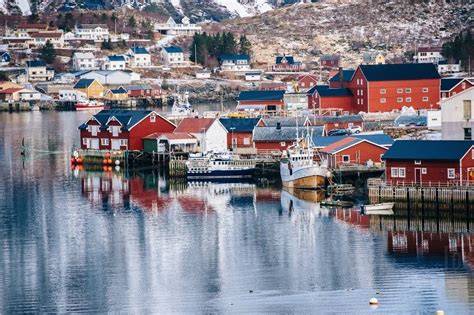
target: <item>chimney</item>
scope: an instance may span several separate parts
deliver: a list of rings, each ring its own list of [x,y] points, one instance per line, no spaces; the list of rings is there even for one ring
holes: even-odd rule
[[[343,88],[343,68],[341,67],[339,67],[339,78],[340,88]]]
[[[277,130],[281,130],[281,122],[277,122],[276,128]]]

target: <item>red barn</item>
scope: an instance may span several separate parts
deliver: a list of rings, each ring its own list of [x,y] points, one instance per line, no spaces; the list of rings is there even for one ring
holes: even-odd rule
[[[284,98],[283,98],[285,91],[275,90],[253,90],[251,91],[241,91],[239,95],[238,101],[237,110],[264,111],[278,111],[283,109],[284,103]]]
[[[354,112],[389,112],[393,110],[400,110],[404,106],[416,109],[424,109],[439,108],[440,92],[440,76],[435,66],[429,63],[421,64],[390,64],[368,65],[360,65],[357,69],[348,85],[354,96]]]
[[[448,98],[461,92],[473,86],[474,86],[474,81],[470,81],[469,79],[465,78],[445,78],[441,79],[441,99],[443,99]]]
[[[320,65],[323,67],[330,68],[339,67],[340,57],[337,55],[325,54],[327,55],[322,55],[320,58]]]
[[[337,88],[333,89],[326,85],[317,85],[312,88],[307,92],[308,102],[308,109],[338,109],[349,112],[353,112],[353,98],[352,91],[347,88]]]
[[[253,148],[253,131],[258,122],[259,122],[260,118],[220,118],[220,122],[224,127],[227,131],[227,149],[231,149],[235,151],[244,151]]]
[[[93,116],[79,127],[82,149],[113,150],[143,150],[143,138],[153,133],[157,133],[172,132],[176,126],[172,123],[164,118],[154,111],[134,110],[103,110]]]
[[[328,161],[329,167],[336,168],[346,164],[352,164],[365,165],[369,160],[375,163],[381,162],[381,157],[387,149],[382,146],[362,138],[351,137],[347,137],[329,145],[320,151],[323,159]]]
[[[395,183],[427,183],[436,184],[440,183],[444,184],[449,183],[463,183],[474,181],[474,141],[450,140],[431,141],[427,140],[397,140],[384,155],[382,159],[386,162],[386,179]]]

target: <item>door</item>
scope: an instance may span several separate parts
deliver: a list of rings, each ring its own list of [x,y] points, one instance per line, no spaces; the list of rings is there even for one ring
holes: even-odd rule
[[[112,139],[111,148],[113,150],[120,150],[120,139]]]
[[[90,148],[93,149],[99,149],[99,139],[97,138],[93,138],[91,139],[90,140]]]
[[[422,172],[421,168],[415,168],[415,181],[418,185],[419,184],[422,182]]]

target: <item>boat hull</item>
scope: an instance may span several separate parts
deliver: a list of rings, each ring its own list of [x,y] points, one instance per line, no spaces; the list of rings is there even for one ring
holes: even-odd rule
[[[282,182],[283,186],[287,188],[306,189],[319,189],[325,187],[327,170],[319,166],[313,166],[303,167],[296,170],[289,170],[286,163],[282,161],[280,169]]]
[[[187,171],[187,179],[192,180],[220,180],[245,179],[249,179],[253,177],[255,173],[256,169],[252,168],[251,169],[231,170],[216,170],[196,172],[197,171]]]
[[[84,111],[99,110],[103,110],[104,108],[104,106],[80,106],[76,105],[76,111]]]

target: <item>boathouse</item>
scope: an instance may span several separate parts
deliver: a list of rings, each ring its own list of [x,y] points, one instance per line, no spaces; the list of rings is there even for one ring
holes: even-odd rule
[[[241,91],[239,95],[238,100],[237,110],[242,111],[278,111],[283,109],[284,103],[284,97],[285,91],[265,90],[254,90],[250,91]]]
[[[382,155],[388,150],[384,146],[377,144],[366,139],[354,137],[346,137],[327,146],[320,151],[322,159],[328,161],[328,166],[332,168],[337,168],[348,165],[366,165],[370,166],[376,163],[380,165]]]
[[[82,149],[113,150],[143,150],[143,138],[153,133],[159,133],[172,132],[176,126],[172,123],[154,111],[146,110],[103,110],[91,117],[79,127]]]
[[[382,157],[385,162],[385,172],[387,181],[397,184],[410,183],[423,184],[427,183],[434,184],[464,184],[468,182],[474,181],[474,141],[452,140],[441,140],[437,141],[421,140],[397,140],[391,147]]]
[[[174,131],[174,133],[187,133],[193,135],[199,142],[199,148],[201,152],[212,151],[223,151],[227,146],[227,132],[223,125],[220,123],[219,119],[213,118],[207,118],[187,117],[180,122]]]
[[[327,85],[317,85],[312,88],[307,92],[308,104],[308,109],[338,109],[349,112],[353,111],[353,95],[350,89],[346,88],[336,88],[332,89]]]
[[[151,153],[165,154],[172,153],[193,153],[198,151],[198,139],[192,135],[188,133],[177,133],[170,132],[166,133],[154,133],[148,136],[144,137],[144,152]]]
[[[259,118],[220,118],[221,123],[227,131],[227,149],[231,149],[236,152],[241,153],[253,151],[253,130],[259,121]]]

